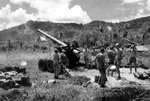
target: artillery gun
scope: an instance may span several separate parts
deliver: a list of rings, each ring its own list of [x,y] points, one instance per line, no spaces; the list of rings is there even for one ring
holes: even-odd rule
[[[65,50],[65,54],[67,57],[69,61],[69,65],[68,68],[70,68],[70,69],[75,67],[79,65],[80,63],[79,64],[80,57],[80,53],[81,51],[79,50],[78,43],[75,41],[74,40],[72,45],[68,42],[63,42],[48,34],[40,29],[38,29],[38,33],[39,32],[43,35],[52,40],[53,42],[58,44],[60,46],[54,48],[57,48],[59,51],[59,49],[63,49]],[[53,60],[49,60],[45,59],[46,60],[40,59],[39,62],[39,69],[43,71],[44,70],[51,72],[53,72],[54,68],[53,70],[53,66],[52,63],[53,65]]]

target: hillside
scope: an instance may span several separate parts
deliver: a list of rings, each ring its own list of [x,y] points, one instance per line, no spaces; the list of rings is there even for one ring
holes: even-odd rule
[[[102,21],[93,21],[89,23],[84,25],[80,24],[70,23],[58,23],[46,22],[32,21],[28,21],[27,23],[14,27],[0,31],[0,40],[1,42],[5,42],[9,40],[15,41],[34,42],[42,35],[37,32],[37,29],[41,29],[52,35],[57,38],[63,40],[78,40],[78,41],[81,45],[85,45],[86,44],[89,46],[98,46],[102,44],[108,44],[112,43],[112,38],[117,42],[122,40],[120,37],[124,35],[124,33],[127,33],[127,38],[138,43],[143,44],[149,44],[150,42],[150,17],[142,17],[144,18],[139,18],[137,19],[125,22],[115,23],[109,23]],[[110,32],[109,26],[111,26],[112,30]]]

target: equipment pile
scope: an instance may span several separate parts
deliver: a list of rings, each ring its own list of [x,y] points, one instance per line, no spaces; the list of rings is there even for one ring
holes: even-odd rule
[[[147,72],[140,72],[134,73],[134,76],[139,79],[144,80],[149,79],[150,81],[150,71],[145,71]]]
[[[22,86],[31,86],[30,80],[29,76],[27,76],[26,68],[12,67],[2,67],[4,68],[0,69],[0,88],[2,88],[6,90],[13,88],[16,88]]]
[[[91,83],[90,80],[91,79],[84,76],[73,76],[69,79],[69,83],[76,85],[83,86],[83,87],[87,87],[89,83],[90,84]]]

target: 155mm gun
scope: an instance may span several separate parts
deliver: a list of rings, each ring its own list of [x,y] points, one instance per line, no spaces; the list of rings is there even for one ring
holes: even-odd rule
[[[40,29],[38,29],[38,33],[39,31],[40,33],[48,38],[53,41],[53,42],[58,44],[59,46],[57,48],[58,50],[61,49],[65,50],[65,54],[67,57],[69,61],[69,65],[68,68],[73,68],[79,65],[80,63],[79,64],[80,56],[80,52],[81,52],[78,47],[78,43],[77,42],[73,42],[72,46],[69,42],[65,42],[67,43],[61,41],[50,35]],[[53,66],[49,64],[47,68],[50,68],[46,70],[51,71],[53,70]],[[44,69],[44,66],[41,68]],[[50,60],[48,60],[49,62],[50,62]],[[41,64],[43,64],[42,61]],[[52,61],[51,59],[51,63]],[[40,66],[39,67],[40,69]]]

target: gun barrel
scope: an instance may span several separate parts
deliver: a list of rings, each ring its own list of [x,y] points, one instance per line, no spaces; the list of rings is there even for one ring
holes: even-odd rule
[[[48,34],[40,29],[38,29],[38,31],[53,41],[62,46],[65,47],[68,45],[66,44],[63,42],[62,42],[54,37]]]
[[[126,40],[137,45],[139,45],[139,44],[126,38],[123,38]]]

